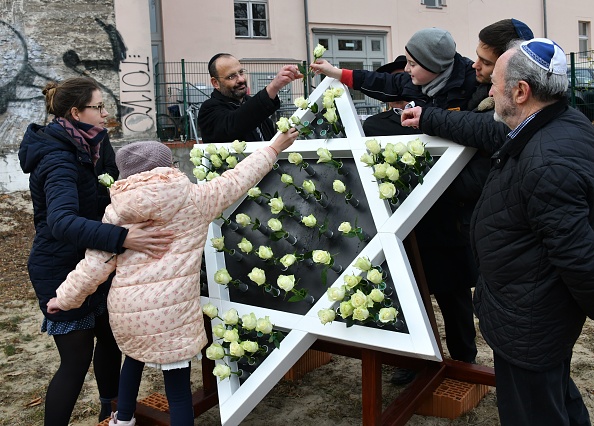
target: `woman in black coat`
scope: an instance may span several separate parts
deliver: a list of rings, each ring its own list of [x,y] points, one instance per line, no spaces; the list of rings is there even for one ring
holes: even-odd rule
[[[19,149],[19,159],[23,171],[30,174],[29,183],[34,211],[35,236],[28,263],[29,275],[44,316],[42,329],[54,338],[62,362],[47,388],[45,410],[45,426],[67,426],[92,358],[102,406],[100,418],[109,417],[111,400],[117,396],[121,355],[111,332],[106,305],[109,282],[105,283],[77,309],[50,315],[47,311],[46,302],[56,295],[56,289],[84,256],[87,247],[117,254],[128,248],[144,252],[155,257],[168,248],[170,234],[145,230],[150,223],[136,224],[129,229],[101,223],[102,210],[105,206],[100,204],[95,166],[99,159],[101,144],[106,138],[105,121],[108,115],[98,84],[91,78],[71,78],[59,84],[49,82],[43,91],[46,101],[46,111],[55,117],[48,126],[29,125]]]

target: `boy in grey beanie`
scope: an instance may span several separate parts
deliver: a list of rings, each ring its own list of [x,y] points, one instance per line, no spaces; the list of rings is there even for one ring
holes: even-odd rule
[[[417,31],[406,44],[405,49],[412,59],[425,69],[435,74],[439,74],[446,70],[453,63],[456,52],[456,45],[451,35],[448,31],[437,28],[428,28]]]

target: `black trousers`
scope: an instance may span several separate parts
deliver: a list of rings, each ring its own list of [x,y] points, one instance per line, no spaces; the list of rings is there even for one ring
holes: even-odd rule
[[[462,288],[458,287],[442,293],[435,293],[434,296],[441,311],[444,321],[446,344],[449,352],[452,359],[470,363],[475,361],[477,350],[475,339],[476,333],[474,322],[472,298],[472,293],[470,288]]]
[[[557,366],[544,372],[535,372],[513,365],[494,353],[494,361],[498,408],[501,426],[591,426],[588,412],[585,406],[580,393],[570,376],[570,370],[571,356]]]

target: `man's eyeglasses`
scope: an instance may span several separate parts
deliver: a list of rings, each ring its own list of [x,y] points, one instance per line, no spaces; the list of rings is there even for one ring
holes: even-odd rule
[[[217,78],[226,80],[231,81],[237,80],[240,77],[242,77],[247,74],[247,70],[245,69],[241,69],[237,72],[232,74],[225,77],[217,77]]]
[[[92,108],[98,110],[101,115],[105,109],[105,104],[102,102],[97,105],[88,105],[84,107],[87,108]]]

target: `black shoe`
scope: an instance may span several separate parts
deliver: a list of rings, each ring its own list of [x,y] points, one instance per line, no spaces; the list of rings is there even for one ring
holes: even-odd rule
[[[416,375],[416,371],[400,368],[396,368],[390,380],[391,383],[397,385],[404,385],[412,382]]]

